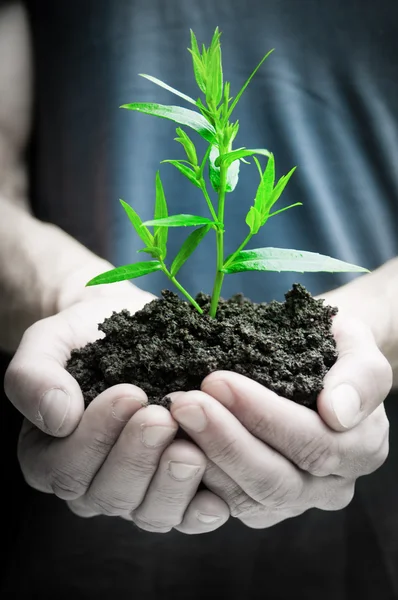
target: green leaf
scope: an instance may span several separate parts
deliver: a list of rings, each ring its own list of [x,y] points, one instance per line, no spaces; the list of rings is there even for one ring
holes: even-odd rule
[[[210,142],[212,142],[216,133],[214,127],[200,114],[194,111],[177,106],[171,106],[152,103],[133,103],[122,105],[121,108],[137,111],[142,113],[159,117],[164,118],[189,127],[194,130],[205,139]]]
[[[126,280],[134,279],[153,272],[162,270],[161,264],[157,261],[147,261],[119,267],[105,272],[95,277],[88,282],[85,286],[91,286],[96,285],[113,283]]]
[[[145,74],[140,74],[140,76],[167,90],[180,97],[190,103],[194,105],[196,105],[196,101],[192,98],[176,89],[170,86],[164,82],[155,77]]]
[[[274,189],[270,197],[267,208],[268,212],[277,201],[280,197],[284,190],[291,177],[297,168],[295,167],[286,175],[281,177]]]
[[[219,150],[217,146],[213,145],[210,152],[209,159],[209,177],[212,187],[218,194],[220,185],[220,167],[217,167],[215,163],[219,155]],[[230,192],[234,191],[238,182],[239,177],[240,161],[236,159],[228,168],[227,175],[226,192]]]
[[[215,124],[215,120],[212,113],[209,111],[203,103],[201,99],[199,97],[196,104],[199,109],[201,113],[209,123],[212,126],[216,125]]]
[[[153,246],[154,239],[152,235],[147,228],[142,226],[142,221],[138,215],[131,206],[122,200],[119,200],[121,204],[128,216],[130,221],[132,224],[135,230],[143,242],[148,246]]]
[[[254,205],[260,213],[264,223],[268,216],[270,205],[270,199],[274,188],[275,176],[275,162],[273,154],[271,153],[268,160],[267,165],[257,190]]]
[[[277,272],[288,271],[304,273],[305,272],[370,272],[362,267],[354,265],[326,256],[311,252],[288,249],[276,248],[260,248],[262,249],[244,250],[238,253],[231,264],[226,261],[226,266],[222,271],[226,273],[235,273],[245,271],[262,271]]]
[[[252,206],[247,214],[246,219],[246,223],[249,227],[250,231],[253,235],[257,234],[261,226],[261,215],[257,209],[253,206]]]
[[[205,217],[197,216],[186,214],[178,214],[180,215],[175,215],[162,219],[157,219],[145,222],[144,225],[150,226],[165,227],[196,226],[203,225],[207,225],[212,226],[216,224],[209,219]]]
[[[201,188],[201,185],[197,178],[196,173],[190,168],[182,163],[181,161],[177,160],[165,160],[160,162],[164,163],[168,163],[171,164],[177,168],[189,181],[197,187]]]
[[[297,202],[272,213],[268,215],[268,218],[270,218],[285,211],[297,206],[301,206],[304,204],[300,202]]]
[[[265,149],[252,149],[240,148],[235,150],[218,157],[216,161],[216,165],[218,166],[222,163],[229,165],[236,160],[241,159],[245,157],[252,156],[256,154],[265,156],[270,157],[271,153]]]
[[[262,59],[253,71],[235,98],[228,112],[227,118],[229,119],[232,113],[240,99],[243,93],[258,70],[274,50],[275,49],[271,49]]]
[[[184,242],[181,248],[173,262],[170,271],[172,276],[175,276],[182,266],[193,252],[211,228],[209,225],[205,225],[193,231]]]
[[[149,254],[152,258],[156,259],[160,259],[161,257],[161,251],[159,247],[152,246],[154,247],[146,247],[137,251],[137,253],[145,253]]]
[[[206,92],[205,82],[204,75],[204,69],[201,56],[198,45],[196,37],[193,31],[190,29],[191,39],[191,49],[188,49],[192,55],[193,61],[193,68],[196,81],[200,90],[204,93]]]
[[[163,186],[161,180],[159,171],[156,172],[156,196],[154,216],[155,220],[169,217],[168,216],[168,211]],[[167,227],[154,227],[154,242],[155,246],[159,247],[161,253],[160,258],[165,259],[167,252],[167,245],[168,231]]]
[[[222,114],[225,118],[226,114],[227,116],[229,103],[231,101],[230,94],[230,82],[226,81],[224,85],[223,97],[223,101]]]
[[[253,156],[253,160],[255,161],[260,177],[260,181],[262,179],[263,173],[260,162],[259,161],[255,156]]]
[[[194,144],[187,134],[181,128],[177,128],[176,132],[178,136],[175,140],[183,145],[186,154],[189,161],[192,165],[197,166],[198,162],[197,156],[196,149]]]
[[[219,104],[223,96],[223,77],[221,53],[220,38],[220,33],[217,27],[214,33],[212,41],[209,49],[207,62],[206,65],[206,101],[209,107],[216,108]]]

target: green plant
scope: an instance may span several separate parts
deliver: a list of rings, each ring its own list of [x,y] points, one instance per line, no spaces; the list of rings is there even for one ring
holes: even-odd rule
[[[199,312],[203,312],[194,299],[176,279],[179,270],[210,230],[215,230],[217,251],[215,279],[209,314],[215,318],[225,274],[245,271],[348,272],[366,272],[367,269],[314,253],[280,248],[265,248],[245,250],[248,243],[271,218],[280,213],[302,204],[298,202],[275,211],[273,207],[280,197],[296,168],[275,181],[275,161],[272,153],[264,149],[232,148],[239,129],[239,121],[231,121],[232,114],[246,88],[257,71],[273,51],[267,52],[234,98],[230,98],[230,82],[223,82],[220,34],[218,27],[214,33],[210,46],[203,45],[200,52],[195,35],[191,30],[191,46],[188,50],[192,56],[194,76],[204,99],[195,100],[154,77],[147,75],[141,76],[173,93],[196,107],[196,111],[176,106],[168,106],[151,103],[135,103],[123,105],[123,108],[168,119],[197,132],[208,144],[207,150],[200,162],[194,143],[183,129],[178,126],[176,141],[182,145],[186,154],[186,160],[165,160],[161,162],[171,164],[196,187],[201,190],[210,212],[210,218],[186,214],[169,216],[165,195],[159,172],[156,175],[156,195],[154,219],[143,223],[131,206],[121,200],[122,205],[137,233],[146,246],[140,251],[149,254],[152,260],[115,268],[92,279],[87,285],[95,285],[136,278],[157,271],[162,271]],[[247,163],[246,157],[252,157],[256,164],[260,180],[253,204],[247,213],[246,220],[249,232],[236,251],[224,259],[224,218],[226,194],[233,192],[238,182],[240,162]],[[170,267],[166,267],[168,228],[181,226],[196,228],[186,239]],[[205,178],[206,165],[211,185],[218,196],[215,205],[211,199]],[[267,161],[264,171],[257,156],[265,156]]]

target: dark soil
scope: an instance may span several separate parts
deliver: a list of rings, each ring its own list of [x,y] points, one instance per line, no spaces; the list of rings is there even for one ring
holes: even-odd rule
[[[332,317],[337,313],[337,309],[324,305],[323,300],[315,300],[303,286],[296,284],[285,296],[285,302],[276,302],[256,304],[240,295],[221,301],[216,319],[200,314],[189,304],[170,291],[163,291],[161,299],[154,300],[132,316],[127,310],[114,314],[99,325],[99,329],[106,334],[104,338],[72,352],[66,368],[80,384],[87,405],[100,393],[112,385],[123,383],[131,383],[140,387],[147,393],[150,403],[168,405],[166,395],[174,391],[199,389],[202,381],[209,373],[218,370],[230,370],[247,376],[279,394],[300,404],[316,408],[316,397],[322,389],[324,376],[337,359],[335,342],[331,332]],[[209,297],[200,293],[196,299],[206,313],[209,308]]]

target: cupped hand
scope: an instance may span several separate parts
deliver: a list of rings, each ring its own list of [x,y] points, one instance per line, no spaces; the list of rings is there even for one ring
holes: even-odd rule
[[[216,372],[207,377],[202,384],[202,391],[182,392],[174,396],[171,410],[172,416],[205,453],[209,462],[203,479],[208,488],[224,500],[229,506],[231,514],[252,528],[265,528],[314,508],[326,510],[339,510],[348,505],[354,494],[355,482],[359,477],[373,472],[383,464],[388,454],[388,421],[382,404],[392,385],[391,367],[378,349],[371,333],[361,322],[335,317],[333,326],[339,357],[325,379],[324,388],[318,399],[318,413],[279,396],[251,380],[232,372]]]
[[[206,457],[198,447],[189,441],[174,439],[179,426],[167,410],[158,406],[146,406],[147,398],[142,389],[126,384],[111,387],[101,394],[85,410],[81,391],[76,380],[63,368],[72,350],[100,337],[97,325],[113,312],[126,308],[133,313],[152,297],[135,292],[107,298],[92,298],[76,303],[52,317],[39,321],[27,330],[6,374],[5,389],[10,400],[25,417],[19,440],[18,453],[21,469],[28,484],[43,492],[52,493],[67,501],[71,509],[80,516],[106,515],[123,517],[136,523],[143,530],[162,532],[175,528],[185,533],[203,533],[216,529],[230,517],[228,507],[219,497],[207,490],[197,492],[206,466]]]

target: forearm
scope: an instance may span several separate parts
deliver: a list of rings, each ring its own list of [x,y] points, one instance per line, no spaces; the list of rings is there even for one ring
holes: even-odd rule
[[[8,351],[14,351],[25,329],[35,321],[50,315],[79,299],[79,294],[85,293],[84,285],[89,278],[112,266],[93,254],[72,238],[55,226],[40,222],[29,214],[23,207],[0,196],[0,347]]]
[[[394,371],[394,387],[398,387],[398,257],[385,263],[382,267],[367,275],[358,278],[346,285],[322,295],[330,304],[338,306],[340,311],[359,318],[368,324],[374,335],[377,344],[392,366]]]

